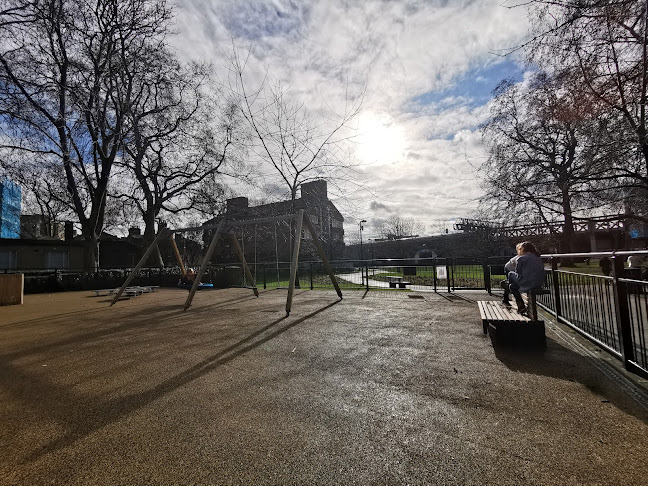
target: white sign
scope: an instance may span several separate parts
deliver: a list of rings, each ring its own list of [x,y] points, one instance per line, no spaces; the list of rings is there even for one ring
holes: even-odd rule
[[[442,279],[447,279],[447,267],[445,266],[441,266],[436,268],[437,276],[437,278]]]

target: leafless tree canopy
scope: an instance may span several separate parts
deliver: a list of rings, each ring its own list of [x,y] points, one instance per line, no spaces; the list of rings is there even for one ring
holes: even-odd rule
[[[3,171],[19,182],[41,210],[51,218],[76,218],[89,245],[88,268],[98,265],[98,240],[107,224],[139,215],[145,226],[145,239],[153,240],[157,218],[191,210],[216,213],[224,201],[224,175],[241,176],[245,136],[240,109],[211,83],[212,67],[197,63],[186,65],[178,60],[167,45],[173,13],[167,0],[0,0],[0,161]]]
[[[0,105],[2,137],[0,141],[4,160],[21,160],[28,163],[31,156],[36,155],[63,174],[66,182],[66,195],[62,199],[77,217],[85,239],[90,242],[89,267],[98,264],[98,239],[103,228],[107,193],[111,172],[121,148],[126,120],[133,97],[133,83],[124,82],[129,72],[136,71],[144,58],[164,40],[172,13],[164,0],[41,0],[35,1],[3,0],[0,4],[0,36],[3,40],[0,50]],[[14,165],[6,170],[21,170]]]
[[[646,131],[646,100],[648,85],[648,40],[647,19],[648,3],[643,0],[531,0],[517,5],[529,8],[532,21],[531,40],[523,46],[531,69],[536,72],[532,79],[518,84],[506,80],[496,89],[490,117],[482,128],[490,156],[479,172],[486,192],[482,200],[482,210],[490,210],[490,215],[513,222],[543,222],[559,220],[565,222],[565,243],[569,240],[573,217],[587,215],[604,207],[613,212],[625,205],[643,200],[648,187],[648,141]]]
[[[380,238],[391,239],[397,239],[405,237],[418,236],[425,232],[424,226],[419,222],[413,218],[406,218],[399,215],[401,214],[395,214],[390,216],[384,221],[379,230]]]
[[[646,106],[648,91],[648,30],[647,23],[648,3],[643,0],[613,0],[599,1],[560,0],[556,1],[536,0],[531,2],[534,21],[533,40],[527,45],[530,61],[548,71],[572,70],[579,77],[573,81],[586,91],[606,124],[605,129],[615,151],[621,150],[625,153],[626,165],[614,167],[621,177],[626,177],[630,185],[648,188],[648,148]]]
[[[272,85],[267,78],[252,92],[246,84],[245,73],[247,59],[242,58],[234,47],[230,60],[231,74],[230,89],[237,97],[241,112],[257,141],[254,152],[260,159],[270,164],[276,174],[284,183],[294,202],[301,184],[322,178],[331,183],[351,179],[354,174],[355,164],[352,151],[348,142],[354,135],[354,128],[351,123],[360,113],[364,93],[354,97],[349,96],[341,112],[315,113],[302,102],[292,96],[290,90],[278,83]]]
[[[489,120],[481,127],[490,157],[480,169],[482,185],[485,191],[481,204],[490,207],[509,221],[538,219],[543,222],[564,220],[566,239],[572,234],[574,211],[589,211],[600,180],[608,173],[607,161],[599,150],[599,124],[597,111],[587,94],[573,86],[573,78],[568,72],[552,77],[539,73],[525,86],[504,80],[495,91]]]

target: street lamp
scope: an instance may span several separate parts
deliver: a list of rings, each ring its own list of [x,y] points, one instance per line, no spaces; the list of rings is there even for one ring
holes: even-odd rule
[[[360,236],[360,254],[361,266],[362,284],[364,284],[364,273],[362,265],[363,255],[362,243],[362,239],[363,223],[364,223],[368,222],[364,219],[359,222]]]
[[[363,242],[362,238],[363,224],[367,222],[366,220],[362,220],[359,222],[360,236],[360,260],[363,260],[363,255],[362,246]]]

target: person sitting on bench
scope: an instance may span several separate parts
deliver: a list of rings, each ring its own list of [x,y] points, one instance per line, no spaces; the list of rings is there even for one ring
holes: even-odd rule
[[[510,306],[508,299],[509,290],[515,298],[518,313],[523,314],[527,311],[526,307],[522,298],[521,293],[527,292],[532,289],[541,288],[544,283],[545,277],[544,264],[539,253],[532,242],[525,241],[515,246],[518,254],[515,264],[515,270],[508,272],[507,276],[508,284],[504,291],[504,304]]]
[[[521,255],[518,254],[510,259],[504,266],[504,274],[508,279],[508,274],[515,271],[517,266],[517,261]],[[509,298],[509,293],[510,293],[507,278],[501,282],[501,287],[504,291],[503,304],[510,307]]]

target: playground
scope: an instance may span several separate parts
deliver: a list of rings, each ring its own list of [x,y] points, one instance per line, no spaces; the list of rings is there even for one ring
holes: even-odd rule
[[[286,290],[261,290],[257,298],[249,288],[199,292],[185,311],[186,290],[159,289],[109,305],[112,299],[89,291],[26,295],[24,305],[0,307],[0,484],[642,484],[648,476],[648,413],[645,384],[619,369],[615,360],[587,345],[563,327],[548,322],[546,350],[495,349],[483,331],[476,301],[490,296],[484,292],[432,292],[346,291],[342,301],[334,290],[295,290],[292,313],[285,315]]]

